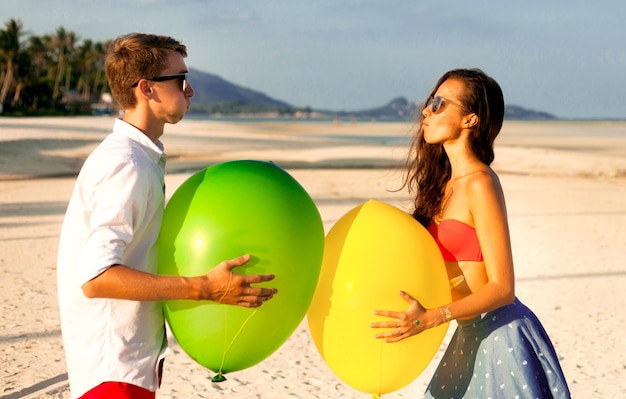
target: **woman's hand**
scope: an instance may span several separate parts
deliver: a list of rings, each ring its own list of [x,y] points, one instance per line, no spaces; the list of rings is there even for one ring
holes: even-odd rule
[[[379,322],[375,322],[371,324],[371,328],[392,328],[392,330],[382,333],[376,334],[375,338],[381,339],[385,339],[385,342],[397,342],[409,337],[417,334],[431,327],[429,322],[425,318],[427,311],[418,301],[404,291],[400,291],[400,295],[409,305],[408,309],[402,312],[379,310],[375,310],[373,314],[396,319],[391,321]]]

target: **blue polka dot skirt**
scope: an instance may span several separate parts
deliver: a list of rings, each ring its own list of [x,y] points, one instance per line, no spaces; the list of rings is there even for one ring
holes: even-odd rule
[[[513,303],[470,320],[458,320],[458,327],[425,393],[425,398],[446,399],[519,399],[570,398],[570,393],[553,345],[540,322],[533,312],[516,298]]]

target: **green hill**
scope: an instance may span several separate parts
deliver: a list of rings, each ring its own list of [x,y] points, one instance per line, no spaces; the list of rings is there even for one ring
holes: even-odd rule
[[[275,99],[264,93],[232,83],[216,75],[191,68],[189,78],[195,93],[190,113],[232,117],[241,116],[284,117],[314,118],[395,121],[401,121],[414,119],[418,104],[403,97],[395,98],[385,105],[369,109],[352,111],[314,110],[307,107],[296,107],[284,101]],[[529,110],[513,104],[505,108],[505,119],[532,120],[544,120],[557,119],[552,115],[544,112]]]

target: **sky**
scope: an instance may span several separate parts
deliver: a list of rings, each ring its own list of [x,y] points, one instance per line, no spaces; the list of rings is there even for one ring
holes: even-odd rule
[[[442,74],[453,68],[479,67],[501,84],[507,104],[550,113],[566,119],[626,119],[626,0],[599,0],[595,2],[576,0],[474,1],[368,0],[214,0],[0,0],[0,18],[3,23],[12,18],[22,21],[25,31],[36,35],[53,34],[59,26],[75,32],[80,39],[104,41],[132,31],[170,35],[187,45],[189,55],[186,62],[189,67],[218,75],[232,83],[256,90],[292,105],[328,110],[360,110],[382,106],[400,95],[413,102],[421,102]]]

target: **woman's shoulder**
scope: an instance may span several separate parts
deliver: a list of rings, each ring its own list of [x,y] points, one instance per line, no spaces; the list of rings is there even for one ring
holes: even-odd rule
[[[459,184],[469,188],[476,187],[478,188],[484,185],[488,185],[499,184],[499,180],[498,176],[495,171],[488,166],[486,166],[468,174],[457,179]]]
[[[484,195],[490,193],[501,193],[502,190],[499,178],[496,172],[488,166],[470,175],[463,181],[464,191],[471,195]]]

